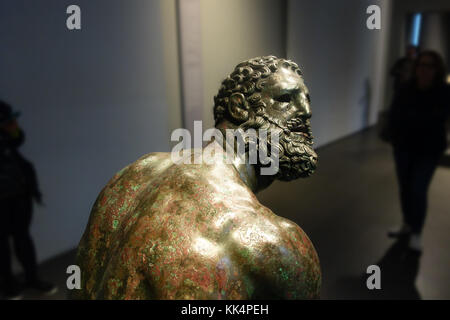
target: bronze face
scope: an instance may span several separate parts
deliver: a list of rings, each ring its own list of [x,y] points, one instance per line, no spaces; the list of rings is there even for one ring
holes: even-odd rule
[[[297,72],[288,67],[282,66],[275,73],[268,77],[264,84],[261,94],[263,100],[266,104],[266,112],[273,117],[279,119],[285,123],[295,119],[304,121],[310,118],[311,114],[309,92],[305,84],[301,75]]]
[[[309,176],[314,172],[317,164],[317,155],[312,148],[313,140],[310,125],[311,112],[309,92],[305,84],[300,70],[294,62],[269,56],[253,58],[238,65],[235,69],[223,82],[218,94],[215,98],[215,105],[214,109],[216,124],[220,127],[221,121],[227,121],[244,130],[251,128],[255,129],[264,128],[269,131],[274,130],[280,134],[278,147],[280,151],[279,171],[275,178],[286,181]],[[266,140],[262,139],[258,143],[269,144]]]
[[[281,67],[266,80],[261,93],[262,99],[265,102],[268,121],[282,129],[280,133],[280,147],[283,153],[280,158],[280,171],[276,178],[282,180],[291,180],[311,175],[315,170],[317,162],[317,156],[312,148],[313,140],[310,125],[311,112],[309,92],[298,69],[293,69],[281,62]]]

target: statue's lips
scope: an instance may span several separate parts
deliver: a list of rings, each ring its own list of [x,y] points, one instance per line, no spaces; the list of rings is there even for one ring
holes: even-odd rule
[[[294,137],[296,136],[300,136],[300,142],[306,142],[312,146],[313,140],[312,132],[310,126],[306,125],[302,125],[302,126],[293,127],[289,128],[290,131]]]
[[[311,128],[308,122],[305,122],[301,119],[296,118],[296,119],[289,120],[287,123],[287,128],[292,132],[298,133],[307,136],[311,136],[312,132],[311,133]]]
[[[312,137],[310,133],[299,131],[290,131],[293,132],[293,133],[304,137],[308,140],[312,140]]]

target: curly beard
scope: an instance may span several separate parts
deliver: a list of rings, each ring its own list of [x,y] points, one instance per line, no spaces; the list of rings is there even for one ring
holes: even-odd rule
[[[318,158],[316,153],[312,148],[312,138],[306,138],[303,136],[292,132],[288,134],[283,134],[280,136],[279,151],[280,149],[279,158],[279,170],[277,174],[277,179],[284,181],[288,181],[309,176],[315,171]]]
[[[278,170],[275,176],[277,180],[285,181],[289,181],[310,176],[315,170],[317,165],[318,157],[316,153],[312,148],[313,140],[311,133],[309,120],[295,119],[291,120],[284,124],[277,119],[271,117],[265,113],[259,113],[240,126],[243,130],[250,129],[263,129],[267,130],[267,138],[257,137],[257,148],[260,153],[262,149],[270,156],[270,150],[278,148]],[[272,131],[279,134],[279,140],[277,144],[273,145],[269,138]],[[265,165],[259,164],[258,167],[268,167],[270,164]],[[246,150],[248,147],[249,141],[246,141]]]

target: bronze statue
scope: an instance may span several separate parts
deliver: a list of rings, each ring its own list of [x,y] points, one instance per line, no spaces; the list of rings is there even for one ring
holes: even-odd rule
[[[274,146],[279,152],[279,169],[275,175],[262,175],[259,170],[264,165],[238,161],[229,164],[219,161],[213,164],[181,164],[172,162],[171,153],[149,153],[117,173],[100,193],[92,210],[89,222],[78,248],[77,261],[82,273],[82,288],[75,293],[75,298],[90,299],[306,299],[319,297],[321,278],[318,256],[311,242],[301,228],[291,221],[276,215],[257,200],[254,193],[268,186],[276,179],[287,181],[310,175],[316,167],[317,156],[312,148],[310,98],[298,66],[292,61],[267,56],[254,58],[239,64],[223,82],[214,102],[214,115],[217,129],[223,132],[228,129],[265,129],[279,133],[279,143]],[[224,152],[224,146],[212,141],[216,155]],[[257,147],[271,142],[258,138]]]

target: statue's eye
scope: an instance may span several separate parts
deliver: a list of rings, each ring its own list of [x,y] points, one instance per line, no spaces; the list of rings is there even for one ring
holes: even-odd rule
[[[309,94],[306,94],[306,97],[309,103],[311,103],[311,99]]]
[[[288,103],[291,102],[291,95],[289,94],[284,94],[275,98],[276,101],[284,103]]]

